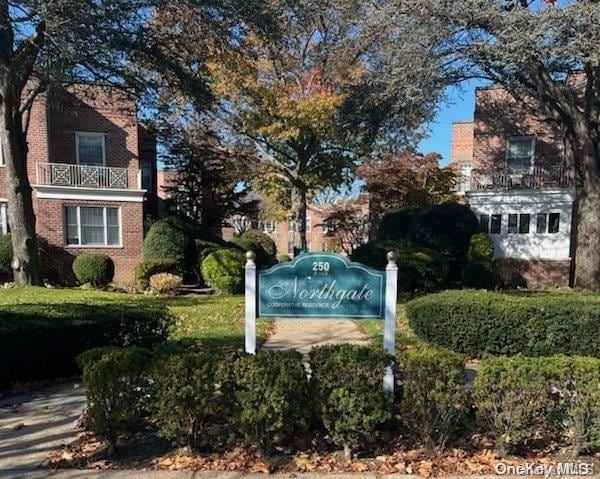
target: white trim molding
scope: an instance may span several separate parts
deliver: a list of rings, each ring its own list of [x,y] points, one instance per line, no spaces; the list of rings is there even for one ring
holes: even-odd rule
[[[144,201],[144,196],[147,190],[141,189],[136,190],[120,189],[98,188],[90,188],[48,185],[32,185],[36,192],[37,198],[44,199],[53,199],[91,201],[107,201],[130,202],[136,202],[140,203]]]

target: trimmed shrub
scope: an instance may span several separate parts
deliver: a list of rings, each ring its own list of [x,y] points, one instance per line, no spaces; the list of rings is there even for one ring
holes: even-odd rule
[[[295,351],[285,351],[281,352],[262,352],[256,355],[247,355],[237,359],[223,382],[231,384],[225,390],[232,390],[234,398],[234,420],[247,442],[258,444],[265,453],[270,453],[275,445],[293,437],[300,430],[307,426],[311,403],[306,372],[302,362],[302,355]]]
[[[422,248],[406,247],[397,251],[398,256],[397,260],[398,270],[398,290],[404,292],[410,292],[418,290],[431,291],[439,289],[445,285],[448,279],[449,269],[448,261],[440,254],[433,250]]]
[[[431,343],[475,357],[488,353],[499,355],[514,355],[520,353],[530,356],[564,354],[600,357],[600,343],[597,339],[600,335],[600,295],[580,293],[545,293],[532,295],[499,293],[469,290],[447,291],[415,299],[406,303],[406,312],[410,325],[417,335]]]
[[[147,349],[133,347],[116,350],[103,350],[96,361],[91,361],[90,355],[82,357],[83,379],[87,392],[87,409],[91,430],[99,437],[106,440],[114,448],[118,436],[128,431],[142,417],[142,400],[147,393],[148,379],[146,373],[150,360],[151,354]]]
[[[195,245],[197,253],[199,264],[201,265],[202,261],[211,253],[216,250],[222,247],[221,245],[213,241],[202,239],[195,239]]]
[[[374,242],[360,245],[351,253],[350,258],[352,261],[357,262],[378,270],[384,270],[387,264],[387,253],[390,251],[394,251],[398,249],[398,244],[390,241],[385,242]]]
[[[145,238],[143,246],[143,260],[157,260],[170,259],[175,261],[178,265],[181,272],[185,272],[193,268],[196,263],[195,245],[188,234],[184,226],[180,225],[178,221],[174,219],[157,221],[153,223]]]
[[[90,284],[97,287],[106,285],[111,282],[114,276],[114,264],[112,260],[108,255],[101,253],[88,253],[76,257],[73,263],[73,271],[80,284]]]
[[[406,242],[408,239],[408,234],[410,226],[417,215],[425,210],[425,207],[411,206],[392,210],[385,214],[381,220],[378,232],[378,240],[389,240],[397,242]]]
[[[202,264],[202,275],[205,282],[219,293],[230,294],[238,293],[242,291],[244,282],[244,272],[245,256],[244,252],[237,250],[225,248],[213,252],[206,257]]]
[[[279,263],[283,263],[292,261],[292,259],[289,255],[285,254],[278,256],[277,260],[278,260]]]
[[[402,389],[401,416],[404,423],[421,438],[430,450],[443,451],[449,436],[459,428],[469,408],[469,394],[465,386],[465,358],[461,355],[445,350],[432,347],[424,347],[403,352],[398,359],[402,377]]]
[[[141,290],[145,290],[150,286],[149,281],[152,276],[161,273],[167,273],[176,274],[179,270],[179,265],[174,259],[159,259],[157,260],[143,260],[136,265],[135,274],[135,279],[137,287]]]
[[[501,285],[501,277],[492,263],[488,262],[474,262],[466,265],[463,269],[461,275],[463,285],[467,287],[493,290]]]
[[[352,449],[373,440],[377,427],[391,418],[392,394],[383,390],[382,385],[386,367],[392,363],[393,358],[380,351],[365,347],[345,344],[341,345],[316,347],[310,352],[311,376],[312,390],[317,412],[333,442],[339,446],[343,446],[346,457],[351,458]]]
[[[153,366],[151,375],[155,382],[152,389],[152,400],[151,415],[158,427],[161,434],[176,445],[198,447],[206,443],[207,430],[211,424],[218,421],[223,412],[224,408],[230,404],[231,399],[219,394],[216,375],[218,361],[216,357],[206,352],[176,355],[157,360]]]
[[[7,389],[12,383],[68,377],[78,372],[75,357],[83,352],[96,347],[108,345],[121,346],[132,345],[150,347],[165,340],[169,330],[170,316],[167,310],[157,305],[110,303],[103,302],[98,304],[91,301],[87,304],[67,302],[60,304],[26,304],[0,305],[0,365],[0,390]]]
[[[0,277],[5,276],[11,275],[12,271],[11,264],[13,257],[13,251],[10,233],[0,237]]]
[[[494,246],[490,236],[484,233],[477,233],[472,236],[469,243],[469,248],[467,254],[467,258],[470,263],[491,263],[494,257]]]
[[[242,234],[240,237],[253,243],[258,246],[262,249],[266,255],[271,257],[275,257],[276,253],[276,245],[274,241],[265,233],[254,229],[250,229]]]
[[[234,237],[230,242],[241,249],[244,253],[251,250],[256,254],[256,261],[257,267],[263,269],[274,265],[277,261],[274,254],[270,254],[265,248],[263,244],[267,243],[267,248],[270,252],[274,250],[274,242],[265,234],[255,230],[251,230],[238,237]],[[264,235],[266,239],[261,239],[260,235]],[[268,244],[270,241],[272,245]]]
[[[153,291],[159,294],[172,294],[176,292],[181,286],[183,281],[181,276],[176,275],[169,273],[158,273],[160,274],[153,275],[150,279],[150,286]]]

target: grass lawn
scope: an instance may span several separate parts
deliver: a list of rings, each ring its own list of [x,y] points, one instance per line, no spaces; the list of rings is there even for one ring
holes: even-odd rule
[[[73,311],[78,317],[82,311],[92,311],[96,308],[166,308],[176,319],[170,334],[170,340],[200,340],[210,346],[219,346],[244,348],[244,339],[243,296],[192,295],[180,296],[172,298],[75,288],[16,288],[0,290],[0,316],[2,310],[25,311],[43,310],[45,314],[59,311],[63,314]],[[266,337],[271,322],[260,319],[257,323],[257,342],[262,342]]]
[[[424,344],[424,341],[417,337],[408,324],[408,320],[405,315],[404,304],[397,304],[396,327],[396,350],[398,351],[413,346]],[[372,341],[376,345],[383,345],[384,320],[357,320],[356,323],[360,328]]]

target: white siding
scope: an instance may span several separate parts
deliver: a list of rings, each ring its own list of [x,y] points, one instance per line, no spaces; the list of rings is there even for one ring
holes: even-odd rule
[[[501,230],[499,234],[490,234],[495,247],[495,258],[516,258],[530,260],[568,260],[570,255],[571,228],[573,197],[570,191],[565,189],[547,189],[543,190],[472,191],[468,193],[469,205],[476,216],[502,214]],[[560,213],[560,225],[557,233],[536,233],[537,213]],[[529,213],[531,217],[529,233],[518,233],[508,234],[508,215]]]

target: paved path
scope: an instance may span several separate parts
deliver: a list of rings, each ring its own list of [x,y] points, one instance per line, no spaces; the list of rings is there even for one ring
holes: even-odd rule
[[[306,355],[313,347],[328,344],[350,343],[366,345],[370,345],[370,341],[360,330],[353,320],[347,319],[283,319],[275,319],[272,334],[262,346],[264,350],[282,350],[295,349]]]
[[[85,405],[85,390],[72,383],[50,387],[30,394],[8,397],[0,401],[0,472],[5,471],[8,475],[0,474],[0,478],[9,477],[21,477],[17,475],[12,475],[6,470],[26,469],[32,469],[41,465],[47,460],[49,453],[60,445],[68,443],[75,439],[77,431],[73,425]]]

